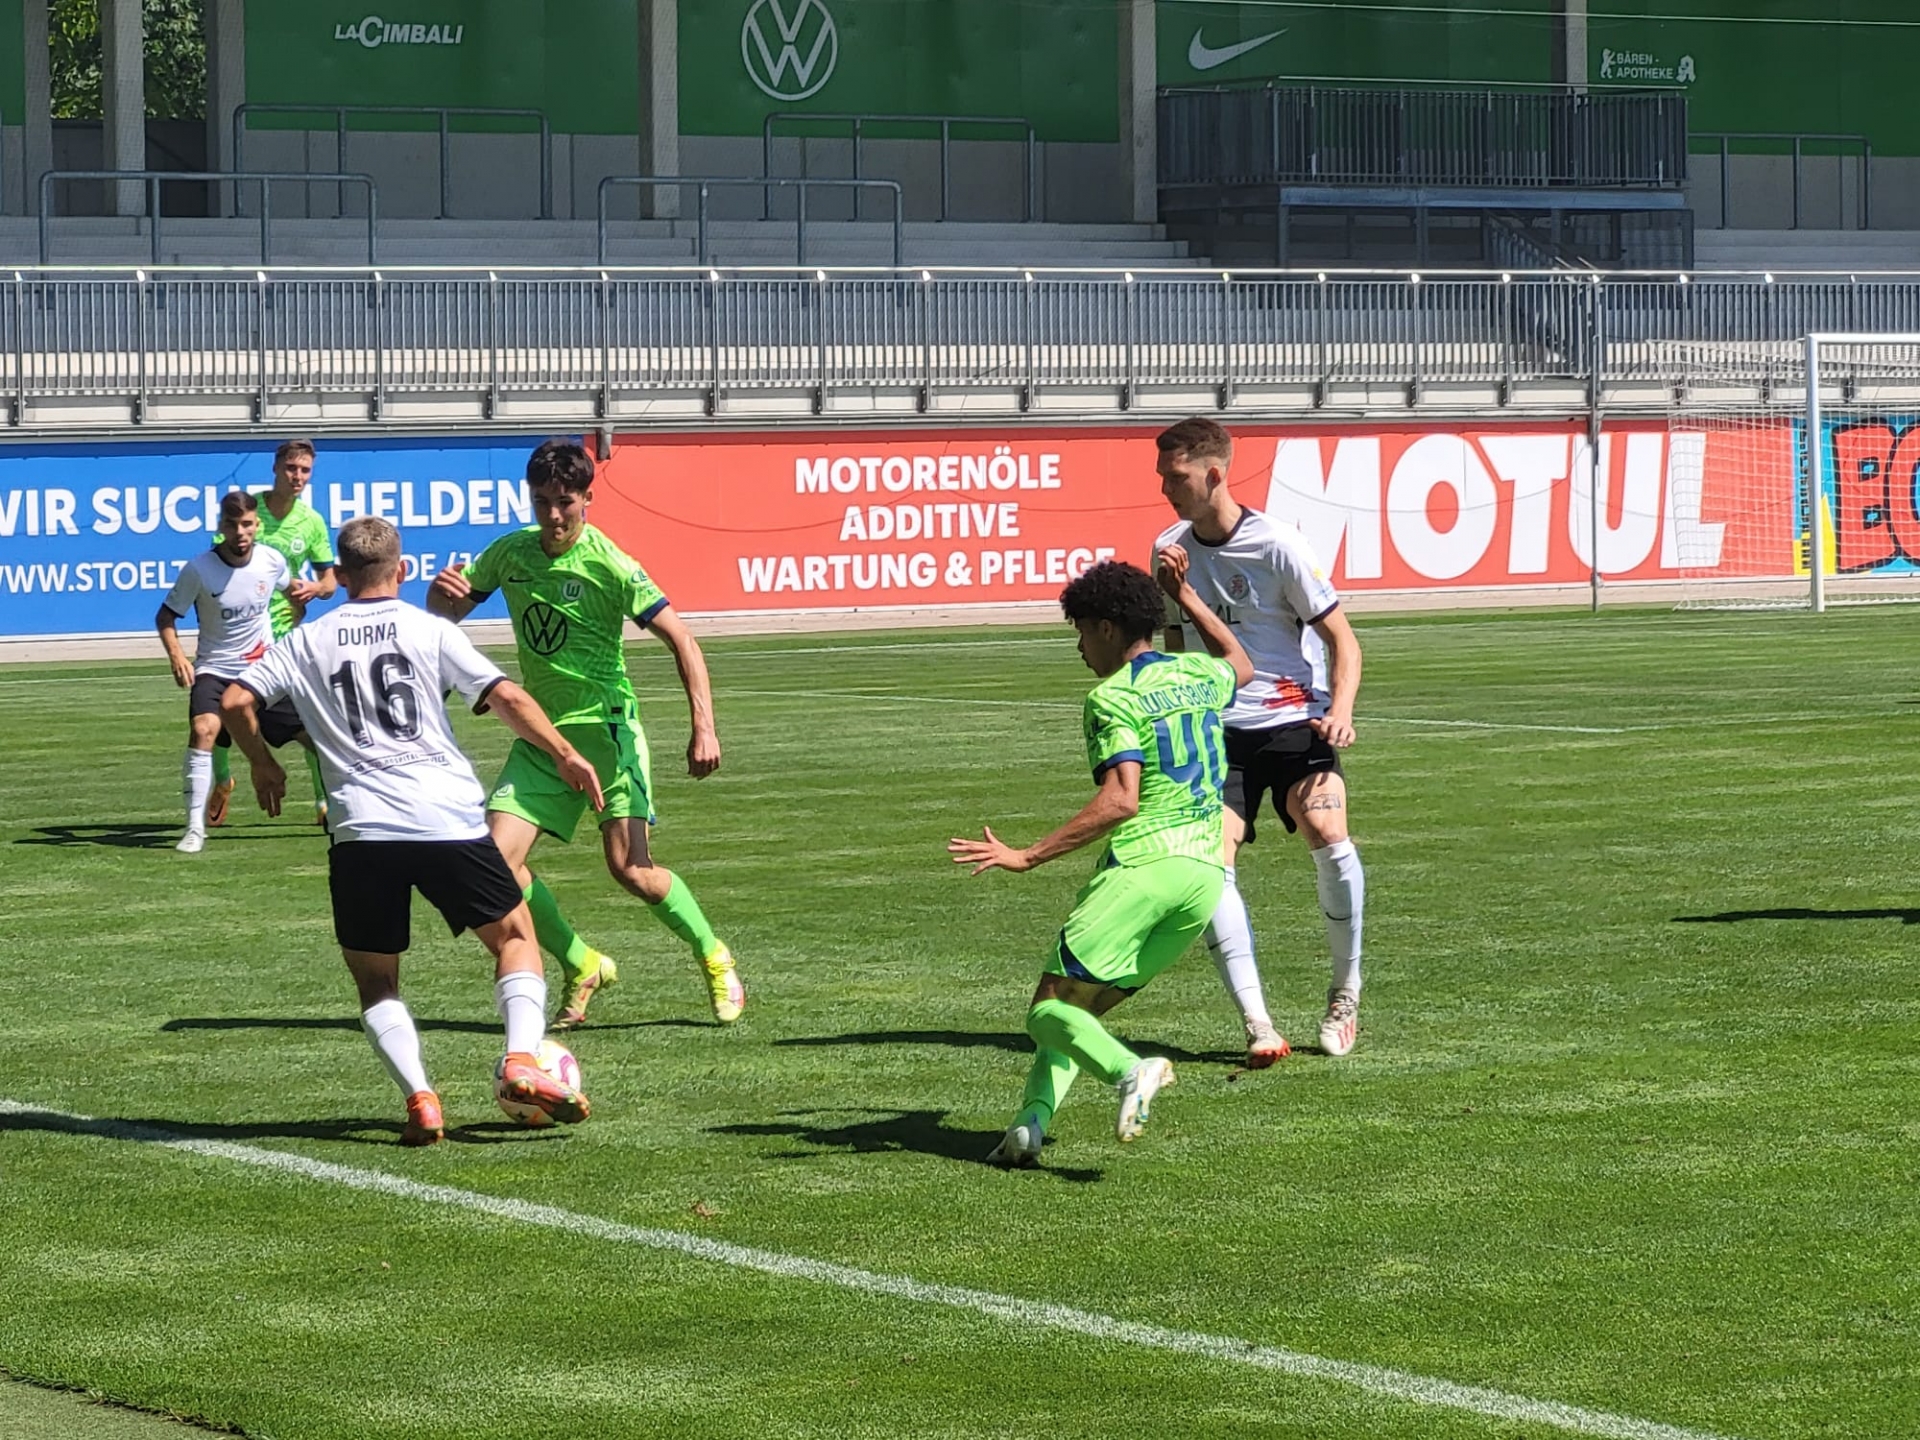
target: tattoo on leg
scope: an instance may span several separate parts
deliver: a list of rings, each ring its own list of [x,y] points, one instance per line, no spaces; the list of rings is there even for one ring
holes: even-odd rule
[[[1343,809],[1343,798],[1335,793],[1320,792],[1308,797],[1301,807],[1305,813],[1339,811]]]

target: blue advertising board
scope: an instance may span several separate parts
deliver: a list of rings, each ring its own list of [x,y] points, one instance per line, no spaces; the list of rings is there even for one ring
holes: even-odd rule
[[[0,447],[0,638],[94,636],[150,632],[160,602],[187,559],[211,542],[221,495],[235,488],[270,488],[274,444],[220,441],[56,444]],[[471,558],[495,537],[532,521],[523,470],[534,440],[498,436],[475,440],[319,440],[308,500],[333,531],[360,514],[382,515],[398,526],[406,556],[405,598],[423,603],[428,582],[440,569]],[[503,602],[495,595],[475,615],[504,618]]]

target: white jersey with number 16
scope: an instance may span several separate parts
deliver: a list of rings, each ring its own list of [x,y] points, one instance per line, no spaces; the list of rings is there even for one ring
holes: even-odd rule
[[[320,758],[335,840],[465,841],[485,838],[484,793],[470,763],[454,741],[443,697],[451,689],[477,708],[505,676],[453,625],[397,598],[350,602],[285,636],[238,680],[267,703],[290,696]]]

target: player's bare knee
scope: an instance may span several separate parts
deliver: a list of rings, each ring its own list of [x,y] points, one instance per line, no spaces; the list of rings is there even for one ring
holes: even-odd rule
[[[672,885],[671,873],[660,867],[633,863],[612,870],[615,879],[631,893],[650,904],[658,904],[664,901]]]
[[[1288,796],[1288,812],[1309,849],[1318,849],[1348,839],[1348,821],[1344,786],[1335,777],[1325,777],[1321,780],[1305,782]]]

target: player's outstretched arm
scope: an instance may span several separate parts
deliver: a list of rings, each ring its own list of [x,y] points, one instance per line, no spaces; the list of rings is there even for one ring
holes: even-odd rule
[[[1157,557],[1155,577],[1162,590],[1174,600],[1189,623],[1199,632],[1209,652],[1234,666],[1237,686],[1245,686],[1253,680],[1255,672],[1251,660],[1227,624],[1207,606],[1187,580],[1188,558],[1182,547],[1172,546],[1162,550]]]
[[[983,827],[983,840],[954,837],[946,847],[956,864],[971,865],[974,876],[996,867],[1019,873],[1093,843],[1138,813],[1141,765],[1131,760],[1113,764],[1102,775],[1095,795],[1081,811],[1054,832],[1024,849],[1016,849],[997,838],[989,827]]]
[[[485,693],[485,706],[502,720],[514,734],[552,757],[560,775],[571,787],[586,794],[596,812],[606,808],[600,780],[592,765],[560,735],[536,701],[522,688],[512,681],[501,680]]]
[[[223,722],[228,733],[249,761],[257,799],[264,812],[271,816],[280,815],[286,791],[286,773],[268,749],[257,720],[255,691],[236,682],[228,685],[222,695],[221,705]]]
[[[478,603],[474,596],[471,584],[464,573],[465,567],[463,563],[453,565],[439,571],[429,587],[426,599],[426,607],[429,612],[457,623],[465,619]]]
[[[689,703],[692,731],[688,747],[688,773],[695,778],[703,778],[719,769],[721,752],[716,730],[709,674],[698,642],[669,604],[648,620],[646,625],[671,649]]]
[[[1345,748],[1355,743],[1354,710],[1361,677],[1362,661],[1360,643],[1342,609],[1336,608],[1314,621],[1312,627],[1326,645],[1329,655],[1329,708],[1327,716],[1309,721],[1310,727],[1336,748]]]
[[[156,630],[169,662],[174,682],[181,688],[191,688],[194,678],[194,667],[180,646],[177,634],[177,622],[179,617],[164,604],[157,611],[155,619]]]

